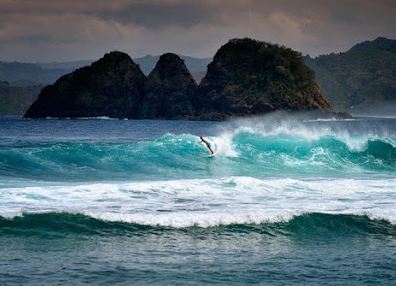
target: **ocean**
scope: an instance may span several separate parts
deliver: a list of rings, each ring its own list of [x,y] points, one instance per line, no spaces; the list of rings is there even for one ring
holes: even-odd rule
[[[0,285],[193,285],[212,284],[235,285],[251,284],[270,285],[396,285],[396,118],[368,118],[311,120],[300,116],[277,113],[272,115],[247,119],[237,119],[224,122],[140,120],[30,120],[14,118],[0,118]],[[208,151],[199,142],[198,136],[204,136],[216,147],[217,155],[209,158]]]

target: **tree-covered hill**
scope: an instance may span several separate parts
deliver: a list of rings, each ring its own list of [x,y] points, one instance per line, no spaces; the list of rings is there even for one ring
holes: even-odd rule
[[[382,105],[388,103],[396,102],[396,41],[380,37],[372,41],[366,41],[356,45],[346,52],[337,54],[324,55],[314,58],[306,57],[304,62],[315,71],[316,79],[324,94],[338,111],[360,112],[377,105]]]
[[[200,116],[206,119],[221,118],[229,116],[240,116],[258,114],[279,110],[291,110],[295,111],[320,110],[332,113],[333,109],[321,92],[318,86],[313,79],[313,71],[304,64],[301,54],[289,48],[247,38],[231,40],[220,48],[215,55],[213,60],[208,66],[208,72],[201,82],[195,97],[195,106]]]

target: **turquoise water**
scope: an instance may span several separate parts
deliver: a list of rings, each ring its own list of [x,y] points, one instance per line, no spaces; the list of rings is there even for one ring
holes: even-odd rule
[[[265,117],[219,123],[209,122],[109,120],[38,120],[0,119],[0,285],[154,285],[239,284],[293,285],[395,285],[396,278],[396,119],[358,118],[354,120],[306,120],[280,114]],[[216,147],[218,153],[213,159],[199,142],[197,135],[206,136]]]

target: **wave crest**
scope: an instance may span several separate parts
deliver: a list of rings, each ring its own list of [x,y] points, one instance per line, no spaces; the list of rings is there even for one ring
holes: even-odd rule
[[[307,213],[321,213],[351,215],[367,215],[373,218],[385,219],[393,223],[396,222],[395,210],[396,179],[357,180],[353,179],[312,180],[282,179],[257,179],[249,177],[225,177],[227,178],[159,181],[127,183],[101,183],[78,185],[68,185],[4,188],[0,193],[0,215],[4,217],[13,217],[27,213],[64,212],[84,214],[102,220],[151,225],[178,227],[198,226],[207,227],[235,224],[256,224],[272,222],[287,221],[293,217]]]
[[[257,224],[249,223],[239,223],[224,225],[218,225],[205,228],[198,226],[191,226],[183,228],[176,228],[157,225],[153,226],[141,224],[115,221],[115,222],[103,220],[84,215],[72,213],[43,213],[41,214],[28,214],[10,219],[4,218],[0,216],[0,235],[17,235],[21,236],[30,235],[37,235],[54,236],[75,234],[76,235],[142,235],[146,234],[157,235],[169,234],[188,235],[206,235],[227,234],[231,235],[236,234],[256,234],[274,236],[303,236],[310,239],[316,239],[317,236],[324,236],[328,239],[333,236],[338,238],[348,235],[375,235],[396,236],[396,226],[390,224],[384,220],[372,219],[366,216],[346,215],[337,215],[313,213],[296,216],[285,221],[269,222],[265,222]]]

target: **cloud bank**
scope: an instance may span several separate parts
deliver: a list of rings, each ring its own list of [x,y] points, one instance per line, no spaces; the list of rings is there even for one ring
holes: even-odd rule
[[[280,0],[276,1],[260,0],[116,0],[109,1],[101,0],[70,1],[66,0],[0,0],[0,60],[39,61],[60,61],[98,58],[110,50],[122,50],[135,57],[147,54],[159,54],[169,51],[199,57],[208,57],[213,55],[218,48],[230,38],[241,37],[251,37],[288,46],[307,54],[314,55],[345,50],[358,42],[382,36],[396,38],[396,2],[392,0],[332,0]]]

